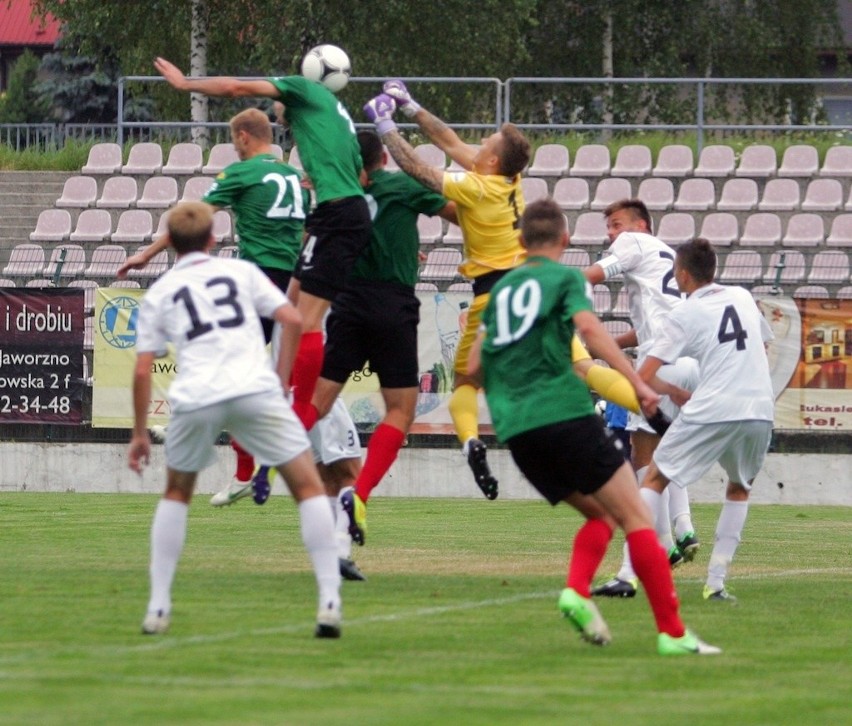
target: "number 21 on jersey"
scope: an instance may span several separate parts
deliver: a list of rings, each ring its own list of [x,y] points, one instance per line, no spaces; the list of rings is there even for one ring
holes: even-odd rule
[[[541,289],[538,282],[532,278],[524,282],[516,288],[506,287],[499,291],[495,298],[496,315],[495,313],[496,334],[491,343],[496,346],[507,345],[520,339],[531,329],[538,315],[542,299]]]

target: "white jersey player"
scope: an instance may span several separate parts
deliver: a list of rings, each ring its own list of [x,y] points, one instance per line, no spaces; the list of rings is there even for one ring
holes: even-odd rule
[[[774,412],[774,400],[765,343],[772,338],[772,332],[748,290],[715,284],[716,256],[709,241],[699,238],[678,248],[675,263],[675,274],[681,289],[690,294],[687,300],[669,314],[666,330],[656,339],[638,373],[659,391],[673,395],[683,403],[680,416],[674,421],[655,452],[650,470],[642,485],[642,493],[653,512],[659,505],[660,495],[670,480],[682,488],[705,474],[718,461],[729,476],[725,502],[718,523],[704,593],[705,599],[734,600],[725,588],[725,578],[745,522],[751,484],[762,465],[770,442]],[[696,357],[700,366],[699,383],[691,396],[655,379],[655,374],[664,363],[685,354]]]
[[[150,455],[150,438],[146,427],[153,360],[164,353],[168,342],[175,346],[178,373],[168,392],[172,414],[166,443],[167,481],[165,493],[158,505],[151,529],[151,595],[141,631],[146,634],[163,634],[170,625],[171,586],[186,535],[188,510],[198,473],[215,459],[214,443],[223,429],[230,430],[258,461],[278,468],[298,505],[303,542],[311,558],[319,590],[318,637],[339,637],[341,616],[340,583],[332,511],[309,450],[310,446],[303,428],[285,398],[284,388],[289,378],[302,319],[283,293],[253,263],[212,257],[207,254],[216,241],[212,234],[212,209],[204,203],[181,203],[171,210],[168,222],[169,241],[177,253],[176,265],[151,287],[142,302],[137,325],[137,361],[133,379],[134,429],[128,452],[129,467],[140,474]],[[281,355],[275,370],[266,352],[258,316],[272,317],[283,326]]]

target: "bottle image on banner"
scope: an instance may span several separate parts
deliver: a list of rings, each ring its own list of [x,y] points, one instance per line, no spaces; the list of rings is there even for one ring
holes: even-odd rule
[[[439,339],[442,359],[440,375],[441,383],[438,390],[444,392],[451,390],[453,366],[457,347],[459,340],[459,309],[441,292],[435,294],[435,312],[436,326]]]

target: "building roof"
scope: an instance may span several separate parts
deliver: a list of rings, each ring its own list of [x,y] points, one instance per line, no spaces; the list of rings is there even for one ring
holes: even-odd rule
[[[31,18],[32,10],[31,0],[0,0],[0,46],[34,46],[41,45],[52,46],[60,36],[60,24],[51,14],[41,18]]]

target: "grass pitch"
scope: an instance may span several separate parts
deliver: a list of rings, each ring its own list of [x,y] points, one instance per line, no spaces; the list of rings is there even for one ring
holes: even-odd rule
[[[200,496],[191,509],[188,540],[176,579],[171,632],[162,637],[141,637],[139,627],[147,599],[148,532],[156,498],[147,495],[0,494],[0,724],[525,724],[832,724],[849,723],[850,643],[850,510],[838,507],[753,506],[729,584],[740,604],[703,602],[701,592],[718,506],[696,505],[693,513],[704,544],[696,560],[675,572],[685,621],[708,641],[725,649],[721,657],[657,657],[653,622],[645,597],[598,603],[613,632],[614,643],[604,649],[585,644],[556,612],[569,546],[580,520],[570,509],[537,502],[373,498],[367,546],[353,552],[369,582],[344,584],[344,635],[340,641],[314,640],[315,586],[301,542],[293,502],[278,496],[261,508],[248,501],[217,511]],[[615,538],[600,577],[617,569],[622,539]]]

